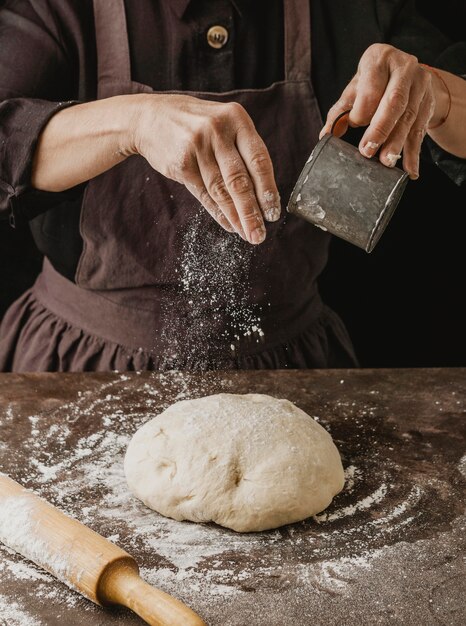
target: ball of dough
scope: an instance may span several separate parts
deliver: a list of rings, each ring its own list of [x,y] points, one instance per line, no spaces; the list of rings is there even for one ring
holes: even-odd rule
[[[303,411],[287,400],[259,394],[220,394],[196,399],[177,402],[141,427],[130,442],[125,459],[125,473],[130,490],[149,507],[168,517],[197,522],[213,522],[240,532],[259,531],[302,520],[325,509],[344,485],[344,474],[339,453],[328,432]]]

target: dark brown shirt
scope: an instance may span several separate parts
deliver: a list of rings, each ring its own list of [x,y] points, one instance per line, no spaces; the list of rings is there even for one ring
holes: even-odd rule
[[[81,240],[78,226],[83,185],[62,195],[32,191],[30,183],[31,161],[41,129],[56,111],[77,101],[88,101],[96,99],[96,58],[92,0],[4,0],[0,1],[0,174],[0,213],[18,220],[29,219],[38,246],[62,273],[72,279],[81,249]],[[133,79],[159,90],[226,91],[241,88],[263,88],[283,78],[283,0],[126,0]],[[452,44],[432,26],[417,15],[410,0],[311,0],[313,61],[312,80],[323,116],[355,72],[359,58],[367,47],[374,42],[386,42],[417,55],[422,61],[466,76],[466,44]],[[430,155],[459,185],[466,180],[466,162],[445,153],[430,143]],[[215,49],[207,44],[206,32],[215,23],[228,29],[229,41],[222,49]]]

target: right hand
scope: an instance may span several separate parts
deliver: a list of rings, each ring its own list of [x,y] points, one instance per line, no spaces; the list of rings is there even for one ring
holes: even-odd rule
[[[264,241],[266,234],[264,220],[275,221],[280,218],[280,199],[268,150],[258,134],[250,117],[239,103],[219,103],[182,95],[143,95],[141,99],[141,107],[134,133],[134,151],[146,158],[155,170],[169,178],[185,185],[220,225],[229,232],[235,232],[254,245]]]

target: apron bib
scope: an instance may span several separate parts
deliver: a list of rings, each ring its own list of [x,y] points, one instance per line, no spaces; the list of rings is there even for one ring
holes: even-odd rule
[[[84,245],[76,275],[77,286],[100,293],[120,307],[151,312],[156,335],[142,349],[156,353],[170,345],[174,362],[183,363],[187,354],[202,348],[216,357],[246,354],[260,346],[272,345],[297,335],[317,318],[322,309],[315,281],[327,261],[329,235],[285,211],[278,222],[267,225],[267,238],[262,245],[252,246],[220,228],[185,187],[154,171],[141,156],[133,156],[88,183],[83,201],[80,226]],[[236,90],[225,93],[173,92],[221,102],[238,101],[251,116],[270,153],[280,194],[285,203],[322,127],[322,120],[311,82],[311,37],[309,0],[286,0],[284,4],[285,48],[285,79],[265,89]],[[130,54],[124,0],[94,0],[98,63],[98,99],[124,94],[159,93],[150,87],[131,80]],[[120,324],[119,320],[107,320],[111,324]]]

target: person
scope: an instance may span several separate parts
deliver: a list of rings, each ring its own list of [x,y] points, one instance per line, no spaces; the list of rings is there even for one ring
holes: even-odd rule
[[[399,159],[413,180],[419,177],[419,153],[426,133],[431,156],[458,184],[466,179],[466,56],[417,15],[410,0],[331,3],[322,0],[258,1],[152,0],[5,0],[0,13],[0,210],[15,225],[28,220],[45,263],[36,284],[9,308],[0,328],[0,371],[56,371],[165,369],[350,367],[358,365],[351,341],[341,319],[321,301],[316,281],[327,261],[329,235],[282,210],[280,198],[285,202],[313,146],[343,110],[351,110],[345,126],[366,127],[358,147],[363,155],[393,167]]]

